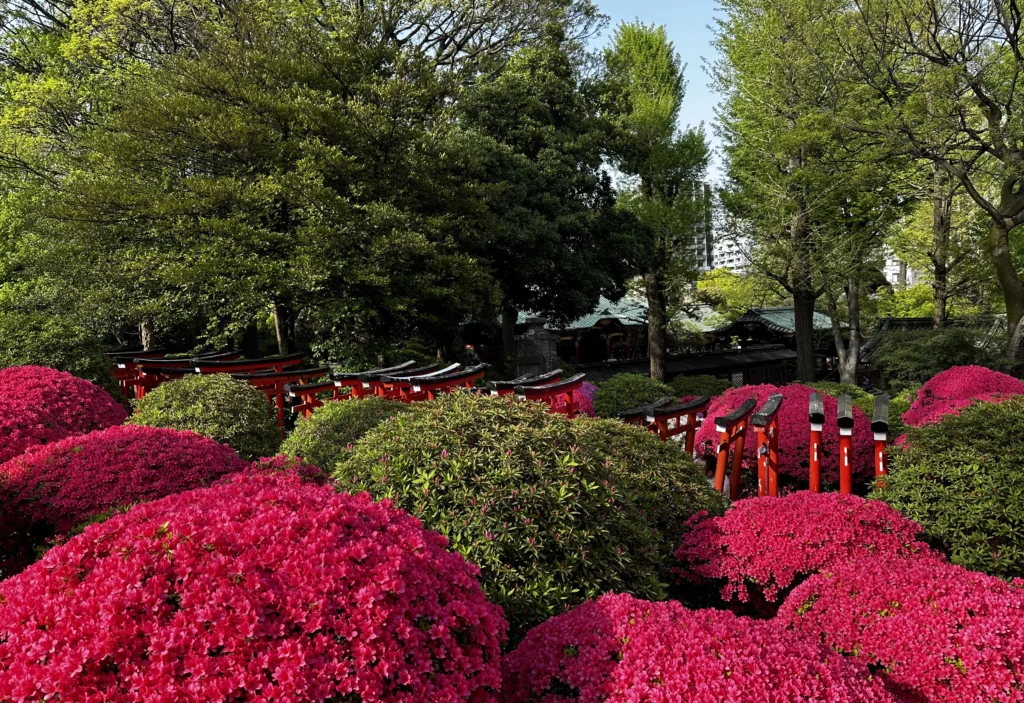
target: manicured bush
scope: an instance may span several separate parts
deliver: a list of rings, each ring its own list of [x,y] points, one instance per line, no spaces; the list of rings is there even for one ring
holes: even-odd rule
[[[192,431],[229,445],[244,458],[251,459],[275,455],[281,442],[274,411],[264,394],[244,382],[223,374],[189,376],[162,384],[136,403],[135,411],[129,421],[133,424]]]
[[[725,415],[739,407],[750,397],[756,398],[758,409],[772,394],[781,393],[784,399],[779,414],[779,478],[801,489],[806,488],[809,477],[809,451],[810,447],[808,413],[809,396],[814,392],[810,387],[798,384],[779,387],[765,384],[731,389],[713,401],[707,413],[708,419],[696,433],[696,449],[701,453],[714,454],[718,441],[714,418]],[[837,412],[837,399],[824,394],[823,402],[827,419],[822,438],[821,476],[823,483],[839,483],[839,435],[835,420]],[[869,418],[856,406],[853,410],[855,421],[853,437],[852,471],[855,481],[865,481],[873,477],[873,442]],[[756,462],[756,434],[751,428],[747,433],[744,451],[745,485],[756,489]]]
[[[906,431],[906,426],[902,418],[905,413],[907,412],[917,396],[920,386],[914,385],[891,396],[889,406],[889,436],[890,440],[894,440],[902,436]]]
[[[90,382],[67,373],[48,368],[35,366],[19,366],[0,370],[0,463],[20,454],[30,446],[55,442],[69,436],[82,434],[122,423],[127,415],[124,408],[103,389]]]
[[[708,375],[699,375],[697,376],[678,376],[672,379],[669,383],[676,397],[693,397],[704,396],[715,397],[732,388],[732,384],[729,380],[721,379]]]
[[[917,538],[922,528],[884,504],[854,496],[835,493],[812,493],[803,491],[779,498],[763,497],[737,501],[722,517],[695,516],[676,554],[682,565],[681,573],[686,579],[722,582],[721,598],[748,603],[752,590],[771,604],[780,601],[790,588],[812,574],[855,559],[885,554],[942,558]]]
[[[938,422],[945,416],[958,413],[964,408],[976,402],[998,402],[1004,399],[1024,394],[1024,382],[1011,376],[979,366],[953,367],[938,374],[929,380],[921,387],[908,410],[902,417],[904,424],[915,427]]]
[[[264,475],[166,497],[91,526],[24,572],[0,584],[0,700],[206,703],[357,700],[363,703],[449,703],[485,700],[500,684],[500,648],[506,628],[499,609],[486,601],[476,579],[477,569],[446,549],[446,541],[406,514],[362,496],[339,495],[330,489]]]
[[[573,396],[576,412],[581,415],[589,417],[596,417],[593,404],[593,399],[597,391],[597,386],[588,382],[584,382],[580,389],[573,392]],[[563,413],[565,409],[565,402],[560,396],[555,403],[555,410]]]
[[[948,553],[952,561],[968,568],[999,576],[1014,577],[1024,574],[1024,503],[1020,498],[1024,493],[1024,441],[1024,397],[1016,397],[998,404],[982,403],[966,408],[958,415],[946,416],[940,423],[908,429],[906,449],[891,454],[891,471],[884,489],[875,494],[902,514],[922,525],[929,542]]]
[[[938,330],[899,331],[887,334],[872,356],[872,364],[881,372],[890,391],[898,392],[909,386],[922,384],[937,374],[953,366],[977,365],[991,367],[1000,364],[1005,338],[979,330],[959,328],[946,328]]]
[[[872,679],[865,667],[849,661],[813,641],[798,637],[769,622],[746,619],[724,611],[708,610],[690,611],[677,602],[651,603],[623,595],[610,594],[584,604],[535,628],[505,660],[503,695],[506,703],[630,703],[708,703],[722,701],[733,703],[789,703],[800,701],[863,703],[894,700],[877,678]]]
[[[599,417],[614,418],[621,412],[635,408],[665,397],[674,397],[675,391],[667,385],[653,380],[648,376],[637,374],[619,374],[600,384],[593,400],[594,410]]]
[[[842,394],[850,395],[855,406],[859,408],[869,419],[873,414],[875,396],[859,387],[853,384],[848,384],[832,382],[814,382],[806,385],[818,392],[837,398]]]
[[[647,598],[664,598],[673,551],[689,516],[700,510],[722,511],[702,473],[675,443],[662,443],[648,431],[613,420],[570,419],[547,413],[542,404],[457,392],[420,406],[418,413],[398,415],[370,431],[339,464],[333,478],[343,490],[366,490],[379,499],[388,498],[449,538],[453,546],[481,568],[484,587],[491,599],[503,607],[513,629],[513,638],[548,617],[608,590],[627,591]]]
[[[901,700],[926,701],[930,703],[961,703],[965,701],[1020,701],[1024,695],[1024,591],[1003,581],[942,562],[883,556],[836,566],[830,572],[813,576],[793,591],[780,609],[778,620],[798,634],[825,645],[877,670]]]
[[[0,541],[0,560],[5,574],[10,575],[33,561],[34,551],[52,536],[65,534],[85,521],[134,503],[152,500],[207,484],[225,475],[245,469],[248,465],[229,447],[192,433],[167,429],[127,426],[116,426],[84,435],[72,436],[55,443],[30,448],[23,454],[0,465],[0,512],[4,526]]]
[[[0,313],[0,368],[31,365],[48,367],[63,371],[93,382],[114,394],[118,393],[118,387],[112,376],[112,363],[103,352],[100,339],[93,333],[66,320],[47,314],[9,311]]]
[[[310,483],[321,486],[327,484],[330,479],[329,474],[320,468],[298,457],[283,455],[260,459],[252,463],[242,471],[224,477],[219,483],[229,482],[242,478],[247,478],[253,475],[270,475],[280,478],[293,479],[303,483]]]
[[[396,400],[374,397],[325,403],[322,407],[316,409],[310,417],[298,421],[294,430],[285,440],[281,447],[281,453],[302,458],[317,466],[332,468],[345,452],[367,432],[383,421],[399,413],[412,411],[415,406]]]

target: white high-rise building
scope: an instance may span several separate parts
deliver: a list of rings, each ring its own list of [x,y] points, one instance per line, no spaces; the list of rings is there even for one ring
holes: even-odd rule
[[[907,266],[905,262],[900,261],[892,250],[885,246],[885,253],[884,276],[888,283],[893,286],[913,286],[920,282],[922,277],[921,272]]]

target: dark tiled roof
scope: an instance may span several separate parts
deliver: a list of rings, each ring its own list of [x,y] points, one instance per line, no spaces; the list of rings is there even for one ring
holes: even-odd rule
[[[715,351],[669,357],[666,361],[666,376],[669,378],[681,375],[720,374],[730,373],[748,368],[796,360],[796,353],[782,345],[765,345],[736,350]],[[619,374],[633,373],[646,375],[650,373],[649,359],[580,365],[575,368],[580,372],[586,374],[589,381],[599,383]]]
[[[715,331],[715,335],[733,334],[734,330],[742,331],[745,324],[749,322],[759,323],[776,332],[785,333],[793,333],[795,329],[795,315],[793,306],[787,307],[763,308],[754,308],[749,310],[737,320],[730,324]],[[826,314],[814,311],[814,329],[818,331],[831,331],[831,318]]]

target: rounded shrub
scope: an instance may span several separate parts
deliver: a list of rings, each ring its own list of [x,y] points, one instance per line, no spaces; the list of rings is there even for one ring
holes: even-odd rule
[[[672,443],[663,443],[644,429],[609,420],[575,419],[549,414],[541,404],[457,392],[420,406],[418,413],[398,415],[370,431],[338,465],[333,477],[342,490],[367,490],[377,499],[390,499],[451,540],[452,546],[481,567],[485,591],[504,609],[516,637],[545,618],[608,590],[625,591],[653,599],[664,598],[673,550],[689,516],[700,510],[722,511],[697,466]]]
[[[677,376],[670,381],[669,385],[676,397],[692,397],[705,396],[714,397],[722,394],[732,387],[732,383],[728,380],[718,378],[708,375],[700,375],[696,376]]]
[[[885,556],[836,566],[830,572],[812,576],[789,595],[778,613],[779,624],[808,639],[815,640],[877,671],[901,700],[955,703],[966,701],[1018,702],[1024,695],[1024,635],[1024,591],[1001,580],[943,562]]]
[[[889,437],[891,441],[900,438],[906,431],[906,426],[902,418],[909,409],[916,398],[920,387],[915,385],[909,387],[890,397],[889,410]]]
[[[948,369],[928,380],[918,391],[910,407],[903,415],[902,420],[906,425],[915,427],[938,422],[945,416],[958,413],[964,408],[976,402],[997,402],[1015,396],[1024,395],[1024,382],[1011,376],[981,366],[962,366]]]
[[[244,382],[223,374],[193,375],[165,383],[147,394],[136,403],[135,411],[129,421],[132,424],[192,431],[233,447],[243,458],[252,459],[274,455],[281,443],[274,410],[263,393]]]
[[[615,418],[620,413],[658,400],[664,397],[672,397],[674,393],[673,389],[667,385],[653,380],[648,376],[637,374],[619,374],[600,384],[593,398],[593,406],[597,416],[605,418]]]
[[[906,448],[891,455],[891,471],[884,488],[874,494],[904,515],[922,525],[928,542],[948,553],[952,562],[997,576],[1012,577],[1024,575],[1024,503],[1020,498],[1024,493],[1024,444],[1019,440],[1024,434],[1024,397],[1016,397],[1000,403],[979,403],[966,408],[958,415],[948,415],[939,423],[908,430]]]
[[[119,393],[117,384],[112,377],[112,363],[103,352],[100,340],[95,334],[66,320],[46,314],[22,312],[1,312],[0,317],[0,368],[29,365],[42,366],[64,371],[97,384],[112,393]]]
[[[682,566],[681,573],[687,579],[722,583],[721,597],[727,601],[735,599],[743,603],[762,598],[770,604],[780,601],[789,590],[808,576],[855,559],[885,554],[942,558],[917,538],[921,527],[878,501],[869,501],[856,496],[802,491],[779,498],[765,497],[737,501],[722,517],[695,516],[676,554]]]
[[[831,382],[814,382],[806,385],[817,392],[837,398],[842,394],[850,395],[854,405],[870,418],[873,413],[875,396],[854,384]]]
[[[125,409],[103,389],[88,381],[68,373],[49,368],[36,366],[22,366],[0,369],[0,463],[20,454],[30,446],[55,442],[66,437],[90,432],[123,423],[126,417]]]
[[[815,391],[808,386],[795,384],[779,387],[767,384],[735,388],[714,399],[709,408],[706,420],[696,434],[695,445],[698,452],[714,454],[718,441],[714,418],[726,415],[742,405],[749,398],[755,398],[759,409],[772,394],[780,393],[784,398],[779,414],[779,469],[780,479],[804,489],[809,479],[809,453],[810,447],[808,413],[809,396]],[[821,476],[823,483],[839,483],[839,433],[835,420],[837,412],[837,398],[824,394],[823,402],[827,419],[822,436]],[[855,422],[853,438],[852,473],[855,481],[866,481],[873,477],[873,442],[869,418],[856,406],[853,410]],[[756,443],[754,429],[748,429],[744,450],[745,483],[756,488],[756,476],[751,476],[750,472],[756,470]]]
[[[327,472],[312,464],[300,458],[283,454],[277,456],[258,459],[240,472],[228,475],[222,481],[231,481],[241,477],[248,477],[254,475],[267,475],[296,480],[303,483],[310,483],[321,486],[327,484],[331,478]]]
[[[87,521],[138,502],[152,500],[207,484],[225,475],[246,469],[247,464],[230,448],[193,433],[145,427],[116,426],[104,430],[67,438],[55,443],[31,448],[21,455],[0,465],[0,511],[5,533],[0,539],[0,558],[8,575],[32,562],[35,550],[53,536],[65,534]]]
[[[307,418],[300,419],[294,429],[281,446],[281,454],[300,457],[317,466],[331,468],[351,446],[382,421],[402,412],[409,412],[415,409],[412,405],[395,400],[377,397],[328,402],[318,408]]]
[[[802,638],[766,622],[742,618],[726,611],[708,610],[690,611],[677,602],[650,603],[624,595],[606,595],[584,604],[533,629],[519,647],[505,658],[503,695],[506,703],[595,703],[637,701],[667,703],[707,703],[718,700],[733,703],[791,703],[795,701],[861,703],[894,701],[878,679],[870,676],[866,667],[850,661],[811,640]]]
[[[22,573],[0,583],[0,700],[35,702],[54,700],[78,701],[210,703],[292,701],[359,701],[363,703],[450,703],[486,700],[500,684],[500,649],[506,627],[499,608],[487,602],[476,580],[477,569],[446,549],[446,541],[409,516],[364,496],[339,495],[329,488],[258,474],[146,503],[85,530]]]

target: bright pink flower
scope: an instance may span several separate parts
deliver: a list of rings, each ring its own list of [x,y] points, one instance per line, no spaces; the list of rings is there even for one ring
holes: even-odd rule
[[[104,390],[90,382],[67,373],[40,366],[8,367],[0,371],[0,463],[19,455],[29,446],[51,443],[67,437],[121,424],[127,417],[126,410]]]
[[[712,401],[706,419],[696,435],[696,446],[699,452],[711,455],[716,451],[718,440],[714,419],[723,416],[742,405],[750,397],[756,398],[759,409],[772,394],[781,393],[784,399],[779,415],[779,474],[799,484],[800,489],[806,487],[809,476],[810,425],[808,419],[808,401],[813,389],[798,383],[781,387],[770,385],[747,386],[730,389]],[[826,418],[822,441],[821,477],[824,483],[839,483],[839,435],[836,423],[837,399],[831,396],[823,395]],[[873,436],[870,429],[870,420],[856,406],[853,410],[854,417],[852,469],[855,482],[867,480],[874,474],[873,461]],[[750,427],[746,435],[744,453],[745,485],[756,488],[756,476],[749,472],[756,470],[756,432]]]
[[[884,556],[836,566],[832,571],[811,577],[791,593],[779,611],[778,621],[798,633],[851,656],[852,660],[874,667],[903,699],[933,703],[955,703],[981,701],[1006,702],[1024,700],[1024,591],[1019,586],[945,562]]]
[[[584,382],[580,389],[573,392],[573,397],[577,413],[583,415],[590,417],[597,417],[592,404],[593,397],[597,390],[596,386],[588,382]],[[554,407],[557,412],[564,412],[566,403],[560,395],[556,400]]]
[[[524,641],[505,658],[503,695],[506,703],[618,703],[788,703],[800,701],[864,703],[894,701],[880,681],[869,676],[867,669],[813,642],[787,632],[768,621],[758,621],[715,610],[691,611],[674,601],[652,603],[624,595],[609,594],[551,619],[530,631]]]
[[[225,476],[220,482],[232,482],[240,478],[245,479],[254,474],[266,474],[285,479],[293,479],[301,483],[311,483],[322,486],[329,482],[329,475],[324,471],[300,458],[283,455],[278,455],[273,457],[259,459],[248,466],[242,472]]]
[[[779,498],[764,497],[737,501],[722,517],[708,518],[705,512],[689,520],[691,526],[675,556],[682,563],[681,575],[691,580],[723,581],[721,596],[727,601],[735,598],[744,603],[748,602],[752,587],[770,603],[780,600],[779,595],[809,575],[855,559],[886,554],[937,559],[942,557],[917,539],[922,530],[918,524],[905,518],[881,501],[869,501],[856,496],[833,493],[798,492]]]
[[[446,540],[390,505],[271,475],[255,474],[224,485],[187,492],[142,505],[87,529],[22,573],[0,583],[0,699],[26,703],[57,699],[77,703],[231,703],[301,703],[356,700],[367,703],[450,703],[486,700],[500,684],[500,647],[506,627],[499,608],[487,602],[476,579],[478,570],[447,549]]]
[[[964,366],[951,368],[934,376],[919,389],[917,396],[907,412],[902,417],[905,424],[915,427],[939,422],[945,415],[958,414],[964,408],[975,402],[997,402],[1008,397],[1024,394],[1024,382],[1008,375],[979,366]]]

